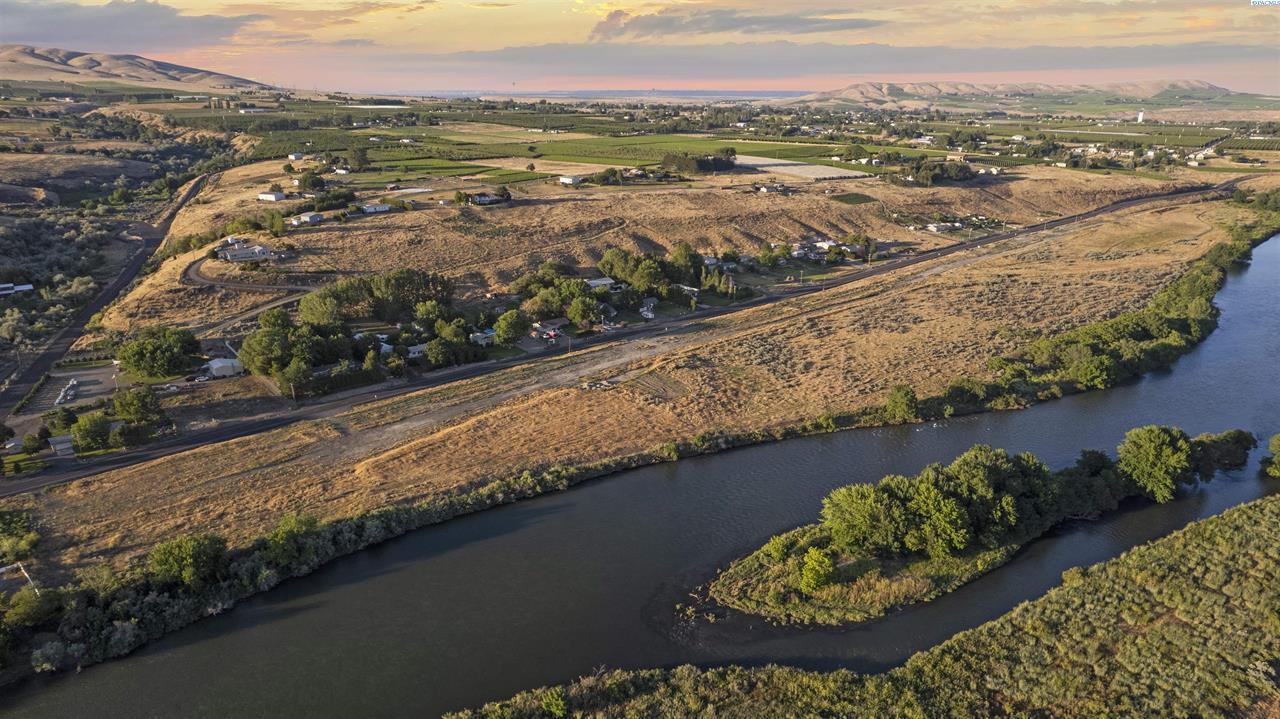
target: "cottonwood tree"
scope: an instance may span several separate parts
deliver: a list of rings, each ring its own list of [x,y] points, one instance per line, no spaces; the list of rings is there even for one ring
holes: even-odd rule
[[[1182,429],[1166,426],[1148,425],[1130,430],[1118,448],[1118,469],[1157,502],[1162,503],[1172,500],[1179,484],[1190,484],[1193,480],[1192,444],[1187,434]]]

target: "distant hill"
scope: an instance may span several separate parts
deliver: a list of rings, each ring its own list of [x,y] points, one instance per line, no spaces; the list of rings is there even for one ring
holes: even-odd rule
[[[180,89],[198,89],[202,90],[231,89],[237,90],[266,89],[268,85],[235,76],[150,59],[135,55],[80,52],[55,48],[36,48],[29,45],[0,45],[0,78],[27,81],[65,81],[69,82],[106,81]]]
[[[1258,96],[1235,92],[1210,83],[1196,80],[1167,80],[1103,84],[1077,84],[1013,83],[985,84],[958,82],[881,83],[859,82],[840,89],[816,93],[792,99],[792,103],[830,106],[853,105],[891,109],[920,109],[928,107],[949,107],[973,109],[1002,109],[1012,111],[1064,111],[1077,106],[1082,113],[1118,111],[1134,106],[1169,107],[1203,106],[1207,104],[1225,102],[1233,104]]]

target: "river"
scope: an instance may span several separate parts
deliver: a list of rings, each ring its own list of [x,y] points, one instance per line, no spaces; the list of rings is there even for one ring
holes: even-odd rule
[[[1100,522],[1071,524],[1032,544],[1000,570],[931,603],[853,629],[778,629],[744,618],[675,635],[670,629],[673,605],[727,561],[757,546],[771,534],[814,520],[822,496],[843,483],[875,481],[888,472],[915,473],[928,462],[948,460],[978,442],[1034,452],[1056,469],[1071,463],[1081,448],[1113,449],[1128,428],[1147,423],[1177,424],[1192,433],[1242,427],[1265,437],[1280,431],[1280,241],[1259,246],[1250,269],[1235,271],[1216,300],[1223,311],[1220,328],[1170,370],[1109,391],[1072,396],[1024,410],[966,417],[931,425],[853,431],[757,446],[631,471],[554,494],[446,522],[338,561],[116,661],[89,668],[79,675],[41,678],[17,687],[0,705],[4,716],[73,717],[205,717],[430,716],[590,673],[593,669],[776,662],[818,669],[881,670],[1038,596],[1058,583],[1063,569],[1102,561],[1200,518],[1278,490],[1280,483],[1261,477],[1256,451],[1248,469],[1226,473],[1162,506],[1136,503]]]

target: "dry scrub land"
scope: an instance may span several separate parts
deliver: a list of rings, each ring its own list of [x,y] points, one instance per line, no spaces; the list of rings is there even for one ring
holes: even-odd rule
[[[73,155],[6,153],[0,165],[0,183],[22,185],[44,182],[60,187],[71,188],[80,187],[88,183],[96,185],[113,180],[122,175],[132,178],[149,177],[154,169],[149,163],[131,160]]]
[[[434,207],[422,210],[365,217],[292,231],[284,239],[259,238],[270,247],[289,241],[299,249],[298,259],[284,266],[285,270],[315,273],[360,274],[412,266],[456,276],[464,296],[495,290],[548,258],[580,266],[593,266],[609,246],[641,252],[663,252],[682,241],[708,253],[735,249],[754,254],[762,241],[792,243],[809,236],[840,238],[851,232],[864,232],[882,241],[922,249],[953,242],[953,238],[905,229],[908,217],[927,219],[935,214],[984,215],[1019,225],[1080,212],[1124,199],[1160,193],[1191,183],[1120,176],[1103,177],[1058,169],[1032,167],[967,188],[899,188],[873,179],[817,183],[789,196],[763,195],[731,189],[679,189],[560,192],[542,186],[510,207],[472,208]],[[106,328],[128,330],[155,323],[197,327],[277,297],[269,293],[235,294],[181,285],[182,272],[199,254],[169,259],[161,270],[113,306],[103,319]],[[277,161],[239,167],[213,178],[197,199],[180,212],[169,235],[176,237],[212,229],[234,218],[269,209],[254,198],[273,181],[285,181]],[[880,201],[851,206],[833,200],[825,189],[865,193]],[[726,179],[741,186],[749,174]]]
[[[214,531],[238,545],[264,533],[286,512],[303,511],[328,520],[383,506],[464,491],[523,471],[650,453],[667,441],[687,441],[700,433],[778,428],[824,413],[882,403],[888,386],[905,381],[927,395],[962,373],[982,376],[987,359],[1013,347],[1017,333],[1053,332],[1140,306],[1157,289],[1226,234],[1220,228],[1246,212],[1217,202],[1131,211],[1097,222],[1018,239],[919,265],[892,275],[731,315],[693,332],[597,348],[369,405],[329,419],[304,423],[85,479],[46,493],[5,500],[0,506],[30,508],[43,526],[35,569],[46,577],[67,578],[72,570],[105,561],[120,564],[138,560],[156,542],[189,532]]]

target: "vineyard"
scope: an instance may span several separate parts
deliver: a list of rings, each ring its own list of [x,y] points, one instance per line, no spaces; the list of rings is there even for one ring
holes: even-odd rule
[[[1235,150],[1278,151],[1280,151],[1280,138],[1265,138],[1261,139],[1243,138],[1233,138],[1222,143],[1221,147],[1225,149]]]

